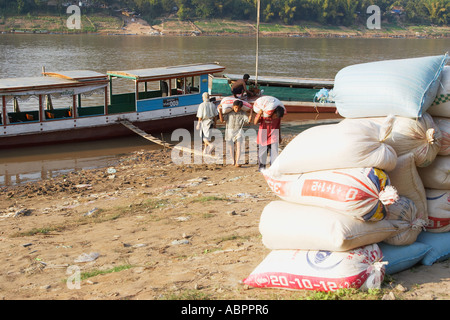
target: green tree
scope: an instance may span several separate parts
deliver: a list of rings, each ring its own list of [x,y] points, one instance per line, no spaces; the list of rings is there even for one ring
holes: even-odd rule
[[[281,8],[279,12],[279,16],[282,21],[287,24],[292,24],[294,20],[295,14],[297,8],[295,4],[297,2],[294,0],[285,0],[284,3],[283,7]]]
[[[176,1],[178,8],[177,16],[182,20],[186,20],[192,17],[194,12],[191,0],[176,0]]]
[[[319,22],[326,24],[332,24],[336,25],[339,24],[340,19],[343,15],[343,14],[339,9],[339,4],[338,0],[324,0],[322,6],[321,14],[319,16]]]
[[[422,1],[421,1],[423,5],[426,9],[428,13],[429,21],[434,24],[438,24],[440,25],[449,23],[448,22],[448,17],[450,5],[450,1],[448,0],[424,0]]]
[[[354,24],[357,18],[357,9],[359,5],[359,1],[355,0],[340,0],[340,8],[342,12],[342,24],[346,26],[350,26],[350,25]]]
[[[276,15],[273,9],[271,4],[269,2],[263,10],[262,8],[261,16],[265,22],[270,22]]]
[[[214,17],[215,11],[215,2],[210,0],[192,0],[192,5],[193,5],[195,9],[195,13],[196,17],[204,19],[206,19]]]

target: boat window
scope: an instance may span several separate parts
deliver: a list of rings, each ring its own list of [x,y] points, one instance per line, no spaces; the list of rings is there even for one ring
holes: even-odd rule
[[[192,94],[200,92],[200,76],[193,76],[189,77],[184,77],[161,80],[154,81],[142,82],[138,83],[139,99],[140,100],[162,97],[181,95],[185,95]]]
[[[177,94],[180,95],[184,95],[188,94],[197,93],[200,91],[200,77],[198,76],[191,76],[189,77],[177,78],[176,81]]]
[[[19,97],[7,97],[6,101],[6,105],[7,123],[13,124],[16,123],[30,122],[35,121],[39,121],[39,106],[38,97],[34,96],[21,96]]]
[[[187,78],[188,79],[188,83],[190,90],[191,93],[196,93],[200,92],[200,76],[195,76]]]

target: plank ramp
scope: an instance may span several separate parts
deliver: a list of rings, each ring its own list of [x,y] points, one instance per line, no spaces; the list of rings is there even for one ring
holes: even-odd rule
[[[147,133],[131,123],[127,120],[120,120],[119,122],[124,126],[137,134],[150,141],[156,144],[158,144],[164,147],[191,153],[195,155],[203,156],[203,157],[216,160],[219,159],[215,156],[205,154],[193,148],[187,148],[182,146],[176,145],[171,144],[155,137],[150,134]]]
[[[134,125],[130,122],[126,120],[120,120],[120,123],[127,128],[146,139],[154,143],[161,145],[165,147],[171,148],[174,146],[157,138],[147,133]]]

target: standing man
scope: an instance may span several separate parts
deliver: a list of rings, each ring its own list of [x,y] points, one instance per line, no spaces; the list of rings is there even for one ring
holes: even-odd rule
[[[267,164],[273,164],[278,155],[279,144],[281,141],[281,119],[284,115],[285,111],[282,106],[277,106],[274,111],[269,117],[263,117],[263,109],[259,110],[254,120],[254,124],[259,124],[259,128],[257,138],[258,152],[259,168],[259,172],[265,169]],[[268,155],[270,151],[270,160],[268,163]]]
[[[214,148],[214,145],[211,140],[211,129],[215,127],[217,119],[218,113],[217,109],[214,103],[210,101],[209,95],[206,91],[202,96],[203,102],[199,106],[197,113],[198,122],[197,123],[196,129],[200,131],[200,135],[205,145],[203,152],[206,154],[210,154]]]
[[[241,154],[243,149],[244,143],[244,135],[243,126],[251,122],[251,111],[250,111],[250,116],[244,111],[242,110],[243,102],[240,100],[235,100],[232,107],[232,111],[224,115],[221,108],[219,108],[219,118],[221,122],[226,122],[225,135],[225,140],[229,151],[229,155],[233,158],[233,165],[237,167],[241,167]]]

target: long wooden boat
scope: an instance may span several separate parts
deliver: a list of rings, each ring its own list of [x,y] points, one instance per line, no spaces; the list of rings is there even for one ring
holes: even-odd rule
[[[57,72],[43,72],[43,76],[7,79],[0,79],[0,125],[2,129],[0,136],[0,148],[9,148],[33,145],[110,138],[134,134],[120,122],[124,120],[149,133],[156,132],[166,132],[178,128],[192,128],[198,106],[202,101],[202,94],[209,91],[209,76],[224,71],[224,67],[214,64],[198,64],[133,70],[109,71],[105,74],[88,70],[80,70]],[[31,109],[21,111],[16,102],[20,102],[31,98],[36,100]],[[101,103],[97,105],[90,105],[83,99],[93,93],[101,97]],[[51,97],[68,97],[71,105],[53,105]],[[124,83],[116,86],[118,81]]]
[[[336,110],[335,104],[328,102],[321,102],[317,100],[316,95],[321,89],[332,89],[334,85],[334,80],[330,79],[297,78],[289,77],[264,77],[258,76],[258,80],[255,76],[250,76],[248,84],[249,88],[254,87],[257,80],[257,86],[262,95],[267,95],[276,97],[284,104],[289,114],[290,113],[334,113]],[[242,78],[243,75],[229,74],[224,74],[221,76],[215,76],[210,79],[211,85],[211,95],[215,96],[219,99],[231,95],[231,84],[235,81]],[[249,98],[250,102],[255,98]]]

